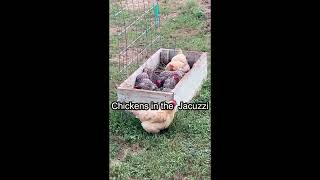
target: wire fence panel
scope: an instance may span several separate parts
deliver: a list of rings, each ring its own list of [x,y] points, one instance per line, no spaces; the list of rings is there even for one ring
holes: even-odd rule
[[[128,67],[134,63],[138,65],[143,63],[148,57],[161,47],[160,24],[160,10],[158,1],[154,0],[115,0],[110,2],[109,18],[110,18],[110,40],[109,44],[111,44],[110,48],[110,55],[109,60],[117,63],[120,72],[124,71],[128,71]]]

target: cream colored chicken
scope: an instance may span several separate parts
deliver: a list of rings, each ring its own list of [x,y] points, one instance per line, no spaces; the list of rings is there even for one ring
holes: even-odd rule
[[[183,71],[185,73],[189,71],[190,69],[190,67],[187,60],[185,55],[183,54],[181,49],[179,49],[176,56],[175,55],[167,65],[165,69],[165,70],[174,71],[179,70],[179,69]]]
[[[162,109],[156,110],[150,110],[152,109],[146,110],[134,110],[130,111],[141,121],[141,124],[144,130],[150,133],[159,133],[161,129],[162,130],[168,128],[169,126],[172,122],[174,118],[175,113],[177,110],[176,105],[176,101],[174,100],[168,102],[172,104],[173,104],[175,108],[172,110],[160,110]]]

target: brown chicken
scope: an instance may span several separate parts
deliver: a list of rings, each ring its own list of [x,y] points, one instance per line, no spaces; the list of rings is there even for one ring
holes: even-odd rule
[[[156,110],[150,110],[152,109],[146,110],[134,110],[130,111],[141,121],[141,124],[144,130],[150,133],[159,133],[161,129],[162,130],[168,128],[169,126],[172,122],[174,118],[175,113],[177,110],[176,105],[176,101],[174,100],[167,102],[173,104],[174,108],[173,110],[160,110],[162,109]]]
[[[186,64],[179,61],[175,61],[168,63],[168,65],[167,65],[165,70],[171,71],[175,71],[179,69],[180,69],[185,73],[187,73],[190,69],[190,68],[189,64]]]
[[[179,81],[178,75],[174,74],[173,76],[169,78],[164,81],[163,88],[175,89],[174,88],[175,86]]]
[[[185,55],[183,54],[181,49],[180,49],[177,54],[176,57],[175,55],[167,65],[165,69],[165,70],[174,71],[181,69],[182,71],[186,73],[187,72],[190,70],[190,67],[187,60]]]
[[[135,89],[142,89],[149,90],[153,90],[157,89],[157,87],[150,79],[146,78],[144,79],[143,79],[133,87],[137,88]]]
[[[177,53],[176,54],[171,60],[172,61],[179,61],[187,64],[188,62],[185,55],[183,53],[181,49],[177,49]]]

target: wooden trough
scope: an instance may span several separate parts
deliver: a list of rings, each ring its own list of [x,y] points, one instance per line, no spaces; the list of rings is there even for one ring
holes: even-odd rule
[[[185,102],[189,102],[196,94],[201,88],[203,82],[207,77],[207,52],[187,51],[183,51],[187,58],[189,64],[191,68],[189,72],[185,74],[172,91],[168,92],[156,91],[152,91],[140,89],[135,89],[134,86],[136,78],[142,71],[144,67],[148,67],[153,69],[157,68],[161,60],[171,60],[176,54],[173,49],[163,49],[161,48],[155,53],[141,66],[121,84],[118,86],[117,91],[118,101],[123,102],[145,103],[168,101],[174,99],[179,105],[181,101]]]

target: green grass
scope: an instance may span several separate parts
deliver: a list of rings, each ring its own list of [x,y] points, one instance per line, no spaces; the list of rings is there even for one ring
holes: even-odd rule
[[[211,111],[198,111],[182,110],[177,112],[174,120],[167,131],[163,133],[154,135],[146,133],[142,128],[139,120],[124,112],[116,111],[111,110],[109,115],[110,149],[110,161],[112,165],[110,169],[110,177],[116,179],[165,179],[186,177],[189,179],[210,179],[211,174],[210,167],[210,161],[211,157],[210,153],[210,131],[211,127],[210,118]],[[171,36],[176,36],[177,40],[177,47],[184,49],[182,50],[210,51],[210,34],[201,31],[202,27],[205,23],[205,17],[201,15],[203,11],[195,1],[188,1],[178,9],[178,16],[163,22],[161,32],[163,37],[163,41],[167,42],[164,48],[171,48],[173,43]],[[116,65],[110,64],[110,103],[116,100],[116,84],[120,84],[127,77],[119,73]],[[208,78],[203,85],[201,90],[192,102],[209,102],[211,110],[211,105],[210,99],[211,93],[210,83],[211,84],[210,74],[211,72],[209,67],[208,72]],[[165,12],[167,14],[177,10],[170,7],[170,4],[161,4],[160,9],[161,13]],[[185,29],[190,29],[194,32],[191,35],[187,33],[183,35]],[[132,67],[129,71],[129,73],[133,71],[138,67]],[[210,52],[208,55],[208,62],[210,66]],[[133,145],[139,146],[138,150],[133,148]]]

